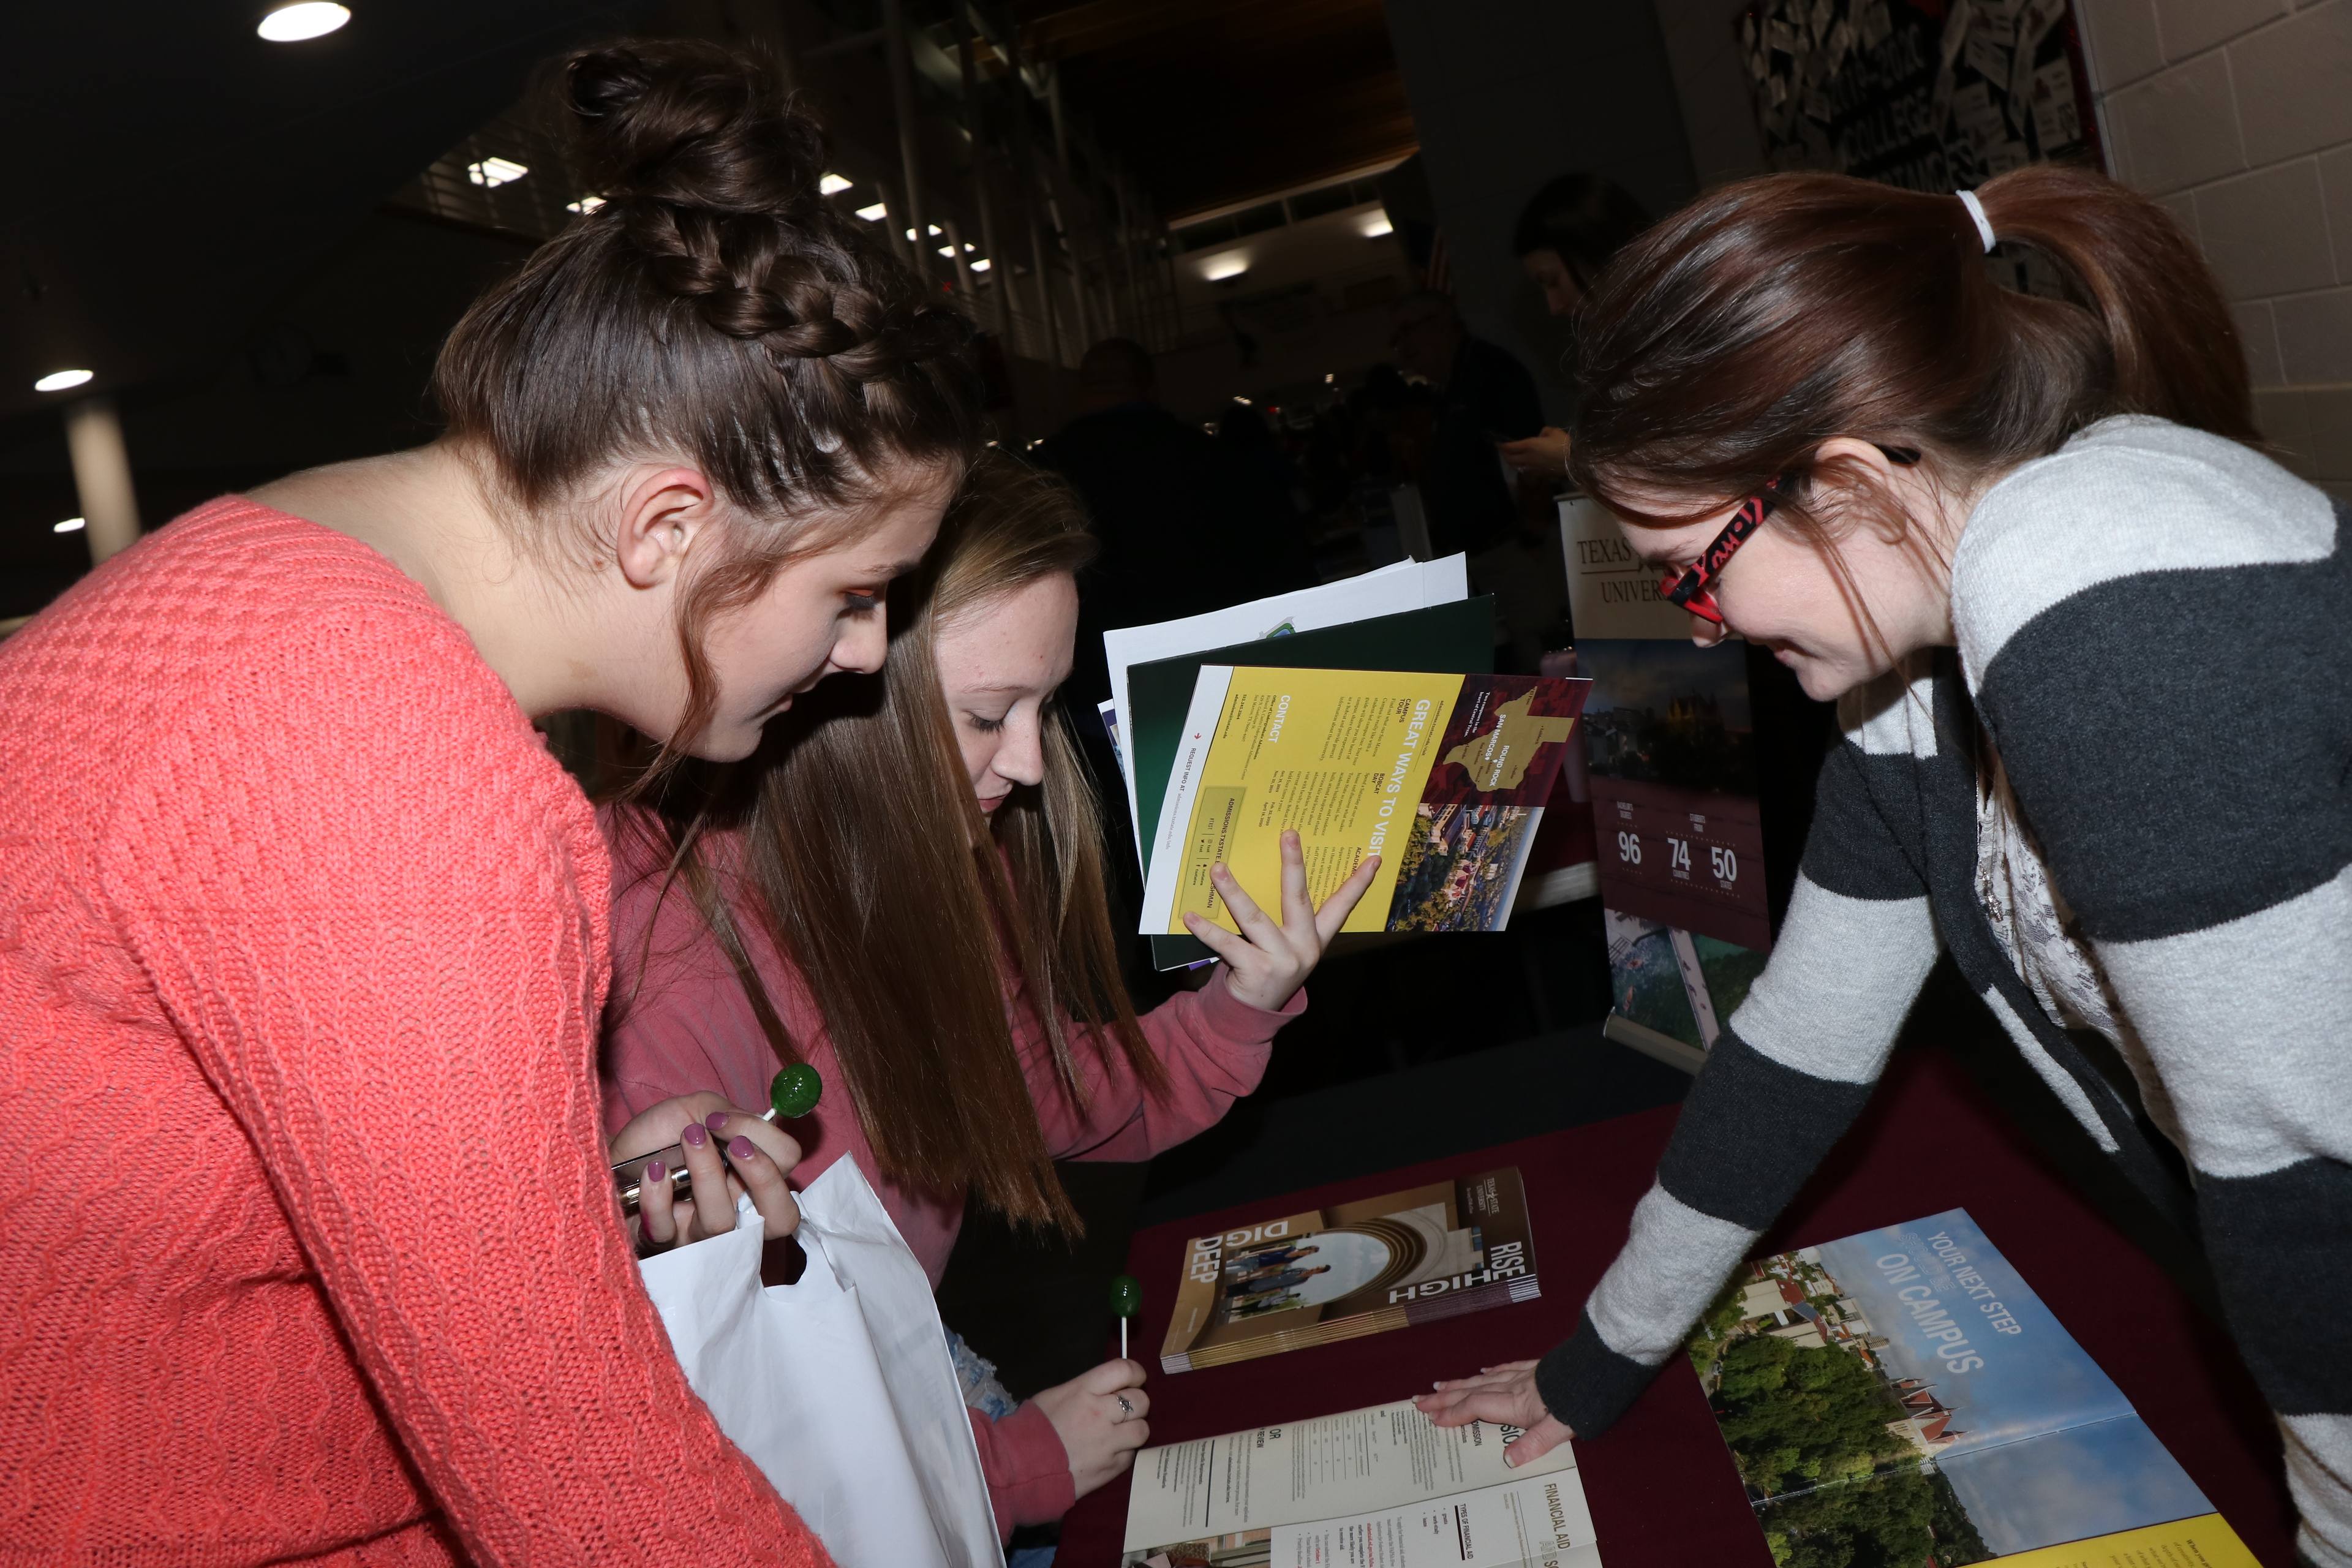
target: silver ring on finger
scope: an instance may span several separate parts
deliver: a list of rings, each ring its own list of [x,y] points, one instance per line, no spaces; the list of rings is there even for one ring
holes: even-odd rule
[[[1120,1420],[1123,1422],[1133,1417],[1135,1414],[1134,1406],[1125,1394],[1116,1395],[1117,1402],[1121,1413]]]

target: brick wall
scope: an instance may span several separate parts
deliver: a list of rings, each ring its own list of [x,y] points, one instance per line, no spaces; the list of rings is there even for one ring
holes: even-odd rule
[[[2112,166],[2116,177],[2161,199],[2201,245],[2231,300],[2245,343],[2263,429],[2298,472],[2340,495],[2352,496],[2352,0],[2075,0]]]

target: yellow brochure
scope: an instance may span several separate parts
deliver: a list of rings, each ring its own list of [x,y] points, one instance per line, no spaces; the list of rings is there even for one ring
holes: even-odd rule
[[[1184,935],[1187,910],[1234,931],[1238,927],[1209,878],[1211,865],[1223,860],[1247,892],[1279,919],[1281,833],[1299,832],[1311,899],[1319,905],[1369,854],[1382,857],[1377,878],[1343,930],[1503,930],[1547,799],[1571,742],[1589,682],[1550,678],[1206,666],[1201,670],[1150,855],[1142,931]]]

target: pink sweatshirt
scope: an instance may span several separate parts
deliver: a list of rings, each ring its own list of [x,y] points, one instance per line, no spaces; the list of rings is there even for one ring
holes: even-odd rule
[[[609,815],[603,821],[615,854],[611,936],[615,966],[603,1065],[608,1133],[658,1100],[697,1090],[717,1090],[740,1107],[764,1109],[778,1062],[736,975],[682,887],[663,895],[664,865],[646,862],[641,833],[616,833]],[[1141,1161],[1212,1126],[1262,1079],[1275,1033],[1307,1005],[1303,990],[1278,1014],[1234,997],[1222,971],[1202,992],[1181,994],[1140,1019],[1145,1038],[1172,1081],[1167,1100],[1150,1099],[1129,1073],[1107,1071],[1088,1041],[1075,1051],[1087,1109],[1073,1109],[1055,1084],[1045,1029],[1016,978],[1007,977],[1007,1007],[1047,1146],[1056,1159]],[[799,972],[767,940],[757,919],[738,920],[758,975],[792,1037],[829,1088],[817,1110],[789,1127],[804,1149],[794,1184],[803,1186],[845,1154],[856,1162],[936,1288],[961,1226],[965,1193],[914,1191],[884,1179],[841,1081],[823,1016]],[[1000,1531],[1058,1518],[1075,1500],[1066,1454],[1044,1412],[1029,1402],[996,1423],[972,1415]]]

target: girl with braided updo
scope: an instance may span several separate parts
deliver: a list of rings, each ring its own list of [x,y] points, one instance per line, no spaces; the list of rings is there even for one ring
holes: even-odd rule
[[[759,64],[707,45],[617,45],[571,58],[561,84],[584,170],[607,198],[482,298],[451,333],[434,378],[447,433],[424,448],[305,472],[202,507],[105,563],[0,649],[0,1137],[42,1173],[12,1204],[0,1287],[11,1305],[0,1444],[14,1479],[0,1533],[26,1562],[823,1563],[825,1552],[691,1394],[641,1285],[607,1171],[594,1059],[607,969],[608,857],[588,805],[530,727],[532,715],[588,706],[663,739],[659,763],[749,755],[765,722],[830,673],[881,667],[885,586],[922,557],[976,445],[966,324],[819,197],[823,137]],[[790,1226],[791,1141],[744,1117],[717,1144],[778,1229]]]

